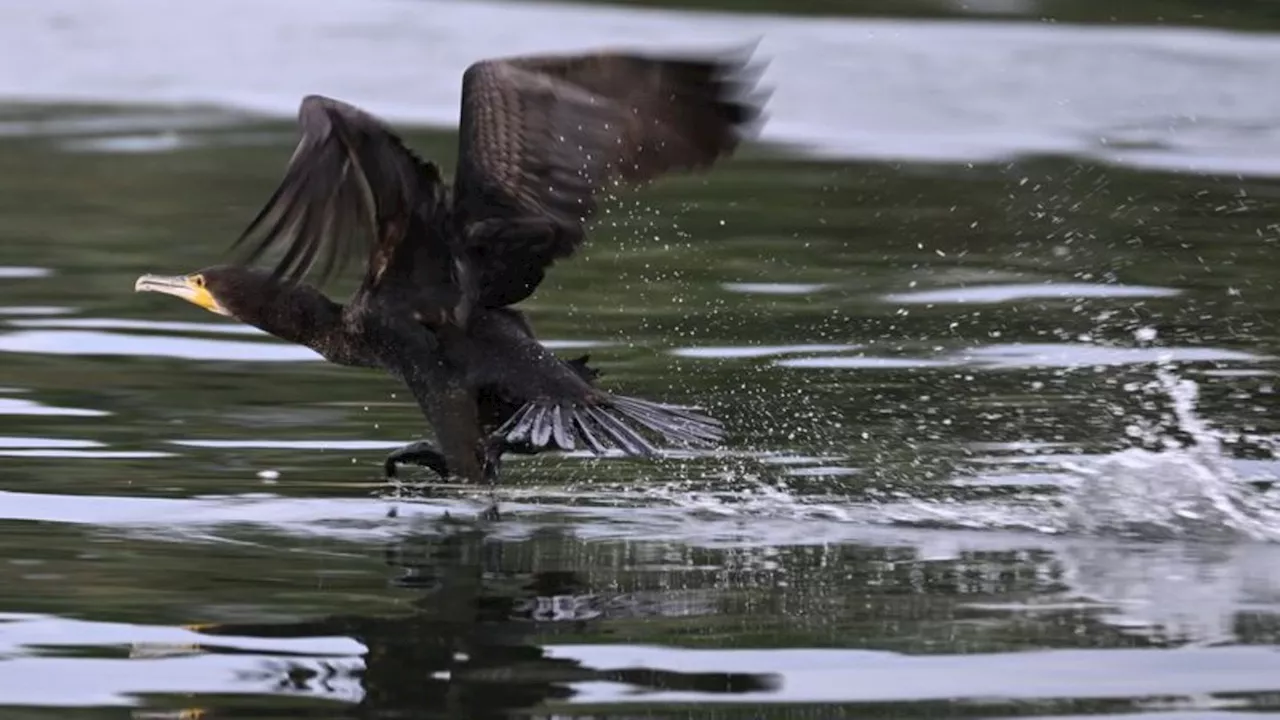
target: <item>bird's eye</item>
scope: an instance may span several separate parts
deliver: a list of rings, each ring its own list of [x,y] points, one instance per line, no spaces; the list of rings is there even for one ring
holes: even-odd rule
[[[194,285],[198,288],[204,288],[206,283],[203,276],[198,275],[193,278]]]

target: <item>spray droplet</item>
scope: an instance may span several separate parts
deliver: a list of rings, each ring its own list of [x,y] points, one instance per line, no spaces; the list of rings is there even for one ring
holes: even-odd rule
[[[1142,342],[1151,342],[1155,340],[1158,334],[1156,329],[1151,327],[1143,327],[1134,331],[1134,336],[1137,341]]]

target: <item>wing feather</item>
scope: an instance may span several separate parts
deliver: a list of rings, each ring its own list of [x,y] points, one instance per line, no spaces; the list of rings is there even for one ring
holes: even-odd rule
[[[411,216],[427,203],[436,203],[444,190],[437,167],[418,158],[391,129],[372,115],[342,101],[312,94],[302,100],[298,115],[300,138],[279,186],[232,247],[243,262],[251,262],[270,252],[280,252],[271,269],[275,278],[295,282],[314,269],[320,285],[357,257],[366,258],[366,286],[376,284],[411,228]]]
[[[763,97],[753,92],[758,75],[748,63],[749,54],[733,57],[648,57],[631,53],[606,52],[588,55],[519,57],[476,62],[464,74],[455,203],[461,234],[471,261],[477,269],[477,300],[483,306],[496,307],[520,301],[534,290],[552,261],[571,255],[584,241],[584,225],[596,214],[598,196],[621,185],[641,183],[671,172],[704,169],[733,152],[761,113]]]

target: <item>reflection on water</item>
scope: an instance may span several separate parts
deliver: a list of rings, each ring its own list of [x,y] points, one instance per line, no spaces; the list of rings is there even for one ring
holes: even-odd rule
[[[122,705],[143,694],[152,708],[191,706],[193,692],[206,712],[266,709],[271,695],[354,706],[363,716],[425,711],[440,717],[504,717],[512,711],[669,714],[672,703],[703,703],[748,717],[759,711],[794,717],[899,710],[922,716],[947,716],[947,706],[961,699],[978,715],[1012,708],[1045,713],[1232,708],[1275,709],[1273,686],[1280,662],[1271,647],[1278,633],[1275,546],[1197,546],[888,530],[828,543],[734,546],[652,541],[584,540],[545,526],[511,538],[507,529],[436,520],[372,553],[370,546],[334,540],[282,547],[280,538],[242,534],[239,545],[177,548],[174,563],[127,571],[114,588],[147,573],[166,583],[181,577],[183,556],[216,552],[225,559],[219,586],[200,591],[169,584],[163,619],[175,624],[63,621],[40,612],[7,616],[2,650],[10,657],[0,687],[16,705],[50,705],[37,679],[47,673],[84,678],[59,693],[59,706]],[[274,612],[245,602],[263,587],[242,571],[279,552],[298,558],[280,581],[325,583],[328,592],[276,598]],[[57,575],[68,563],[54,558],[11,568],[5,601],[32,603],[17,579]],[[101,550],[105,567],[119,566],[115,553],[158,552],[152,541],[128,540],[125,548]],[[63,602],[49,598],[46,612]]]
[[[1169,28],[676,15],[554,5],[326,0],[307,4],[211,0],[175,12],[147,2],[56,0],[0,8],[0,97],[177,102],[164,107],[13,105],[0,108],[0,613],[0,705],[28,714],[157,717],[338,716],[865,717],[1213,716],[1278,711],[1280,616],[1280,429],[1274,377],[1280,352],[1276,94],[1262,91],[1280,55],[1271,36]],[[503,521],[477,522],[487,491],[435,485],[423,473],[384,483],[382,455],[426,430],[401,386],[375,372],[335,367],[253,329],[129,291],[140,271],[211,265],[274,186],[296,136],[290,124],[180,103],[199,100],[291,115],[300,94],[323,91],[405,119],[454,122],[458,72],[476,55],[617,42],[738,42],[762,31],[777,91],[768,139],[804,142],[835,161],[799,160],[753,150],[706,178],[674,178],[612,208],[582,256],[560,266],[526,308],[541,338],[565,356],[589,353],[611,389],[709,408],[731,429],[729,447],[644,461],[579,453],[510,459],[499,495]],[[406,131],[411,145],[449,165],[454,147],[449,133]],[[1163,172],[1164,168],[1219,168],[1221,175]]]

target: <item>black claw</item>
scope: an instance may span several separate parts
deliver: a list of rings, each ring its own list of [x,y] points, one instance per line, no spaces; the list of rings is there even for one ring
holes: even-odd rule
[[[409,464],[427,467],[434,471],[445,481],[449,478],[448,469],[444,456],[428,441],[420,441],[405,446],[390,453],[384,461],[384,472],[388,479],[397,477],[397,466]],[[507,443],[504,437],[495,435],[485,440],[480,452],[485,481],[492,486],[496,484],[500,474],[502,455],[509,452],[532,454],[537,450]]]
[[[397,476],[397,464],[412,464],[427,467],[439,474],[442,479],[448,479],[447,467],[444,456],[432,445],[425,441],[419,441],[405,446],[396,450],[389,454],[384,462],[384,471],[387,478],[393,478]]]

